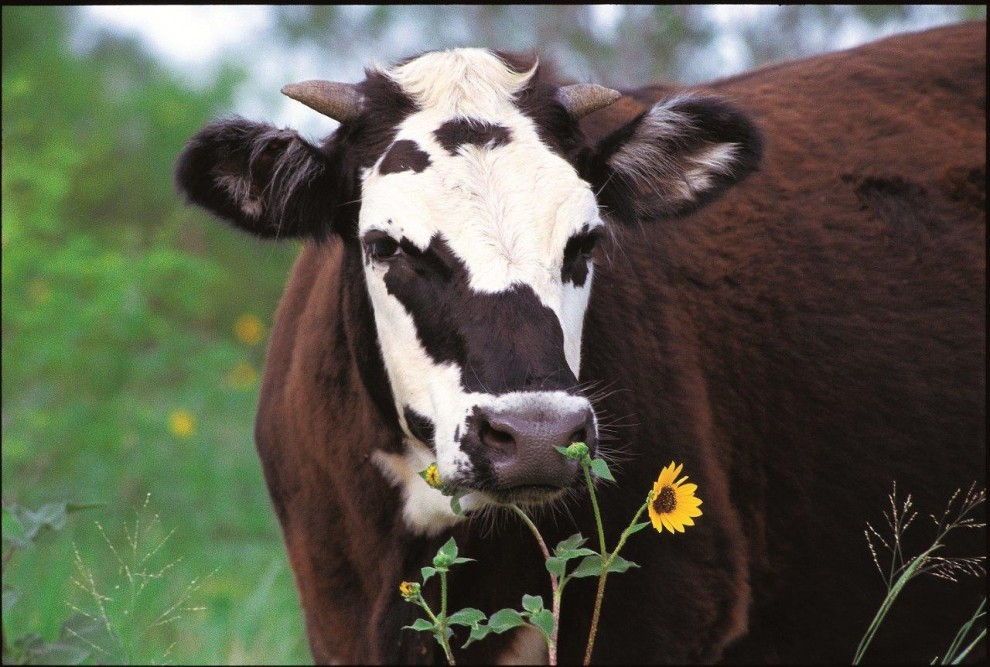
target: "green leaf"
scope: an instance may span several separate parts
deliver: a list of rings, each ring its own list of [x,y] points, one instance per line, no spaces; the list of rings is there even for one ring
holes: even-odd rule
[[[522,600],[522,605],[525,610],[534,613],[544,610],[544,603],[542,597],[524,594]]]
[[[560,542],[554,550],[557,558],[565,561],[584,556],[592,555],[597,552],[581,546],[588,540],[578,533]]]
[[[433,567],[423,567],[421,570],[424,585],[433,575],[436,575],[437,569]]]
[[[2,512],[2,540],[5,545],[9,544],[14,548],[20,549],[26,547],[30,542],[25,527],[11,507],[4,505]]]
[[[546,637],[550,637],[552,635],[554,624],[553,613],[549,610],[544,609],[531,615],[531,623],[537,627]]]
[[[111,641],[103,624],[97,620],[81,614],[74,614],[62,624],[59,639],[48,643],[35,633],[19,639],[15,642],[15,649],[25,656],[27,662],[33,664],[80,664],[90,658],[94,651],[101,651],[101,659],[105,660],[113,657],[105,650],[112,647]]]
[[[559,578],[564,576],[566,565],[566,563],[564,559],[557,557],[551,557],[546,560],[546,568],[550,573],[555,575]]]
[[[4,504],[3,509],[3,520],[2,525],[3,541],[17,548],[21,548],[34,541],[43,533],[49,530],[60,530],[65,526],[67,514],[83,510],[101,506],[101,504],[84,504],[63,502],[45,504],[37,510],[33,510],[14,504]]]
[[[635,524],[628,529],[627,534],[630,535],[640,531],[645,528],[651,525],[651,521],[646,521]]]
[[[481,640],[487,637],[493,631],[492,628],[487,625],[480,625],[473,628],[472,629],[467,642],[461,648],[465,648],[475,641]]]
[[[453,495],[450,500],[450,506],[452,511],[455,515],[459,515],[463,513],[463,510],[460,504],[458,495]]]
[[[423,618],[416,619],[412,625],[403,627],[402,629],[409,629],[417,631],[433,631],[436,626],[427,619]]]
[[[614,477],[611,474],[606,462],[603,459],[597,458],[591,461],[590,467],[592,474],[600,478],[610,481],[615,481]]]
[[[588,540],[580,533],[575,533],[575,534],[560,542],[556,547],[554,551],[555,554],[559,555],[563,552],[568,552],[576,549],[582,546]]]
[[[468,562],[473,562],[476,560],[472,558],[462,557],[456,557],[452,562],[452,564],[458,564]]]
[[[450,562],[453,562],[457,557],[458,551],[456,543],[452,536],[438,551],[438,555],[443,554],[448,557]]]
[[[478,624],[486,618],[485,614],[479,610],[474,608],[464,608],[450,615],[447,620],[448,625],[461,625],[468,626],[473,628],[478,626]]]
[[[585,557],[574,570],[570,576],[575,578],[599,576],[602,569],[602,561],[600,555],[596,554]]]
[[[500,634],[510,629],[522,626],[526,624],[525,620],[519,612],[513,609],[505,608],[494,613],[489,619],[488,624],[492,631]]]
[[[630,567],[639,567],[636,563],[627,560],[619,556],[615,556],[609,566],[608,572],[613,573],[611,572],[619,573],[627,571]]]
[[[62,623],[58,643],[66,654],[66,663],[71,664],[80,664],[94,652],[99,653],[101,659],[105,661],[119,647],[117,638],[112,635],[105,624],[99,620],[76,612]]]

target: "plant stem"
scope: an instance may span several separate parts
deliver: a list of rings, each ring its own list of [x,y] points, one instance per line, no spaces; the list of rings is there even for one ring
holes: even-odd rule
[[[433,613],[429,606],[423,598],[419,598],[418,603],[425,612],[436,627],[434,634],[444,651],[449,665],[453,666],[456,664],[449,644],[446,635],[446,616],[445,611],[441,610],[441,615],[442,621]],[[442,594],[442,608],[445,609],[446,605],[446,591],[445,580],[441,572]]]
[[[557,665],[557,645],[562,589],[558,590],[558,581],[555,574],[549,572],[552,591],[552,612],[554,620],[554,624],[551,636],[548,640],[548,665]],[[536,539],[545,561],[551,557],[545,542],[536,526],[525,512],[513,503],[510,508],[517,514],[532,533]]]
[[[600,574],[592,620],[590,628],[588,641],[584,658],[583,665],[590,665],[591,657],[597,632],[597,628],[604,591],[607,574],[607,569],[604,567]]]
[[[601,516],[590,470],[590,462],[586,464],[583,460],[582,465],[585,478],[591,498],[595,520],[599,537],[600,547],[600,553],[604,562],[606,553],[606,549],[604,533]]]
[[[447,602],[447,584],[446,571],[440,569],[439,573],[441,581],[441,606],[440,617],[446,620]]]
[[[593,482],[590,471],[590,462],[581,461],[582,467],[591,498],[599,538],[602,567],[599,579],[594,608],[583,665],[589,665],[594,646],[607,573],[605,537],[599,508]]]
[[[589,632],[589,637],[583,664],[589,666],[593,651],[604,593],[606,579],[611,565],[631,534],[631,530],[647,507],[650,501],[650,495],[639,509],[628,526],[622,533],[614,551],[606,557],[606,551],[604,545],[604,536],[599,515],[597,509],[597,501],[591,484],[590,475],[585,467],[587,479],[592,496],[602,547],[602,563],[592,620]]]
[[[853,666],[859,664],[871,642],[894,602],[908,581],[914,577],[918,569],[932,552],[942,545],[936,543],[935,545],[910,561],[908,565],[890,589],[867,630],[857,649],[852,662]]]

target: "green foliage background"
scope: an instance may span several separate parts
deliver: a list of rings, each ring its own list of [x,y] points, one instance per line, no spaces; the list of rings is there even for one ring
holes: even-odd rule
[[[265,342],[251,346],[237,340],[233,324],[245,313],[269,322],[297,248],[257,242],[228,230],[181,203],[173,188],[172,167],[185,141],[206,122],[227,112],[241,72],[227,67],[212,88],[192,91],[132,42],[110,35],[84,56],[70,52],[67,37],[71,14],[59,8],[3,8],[2,346],[3,386],[3,496],[32,508],[57,499],[105,503],[105,507],[71,519],[67,535],[51,536],[34,550],[18,553],[5,568],[4,580],[22,589],[22,597],[3,620],[10,638],[33,629],[54,637],[71,604],[93,607],[93,601],[71,584],[74,542],[99,581],[116,581],[118,565],[93,521],[99,520],[116,546],[150,491],[150,506],[175,533],[164,548],[170,560],[181,559],[167,579],[174,597],[192,580],[214,572],[195,601],[206,607],[148,635],[140,660],[160,660],[174,641],[169,661],[197,663],[309,661],[296,596],[253,446],[252,431],[258,384],[241,368],[241,378],[229,376],[239,364],[249,363],[260,375]],[[195,429],[186,438],[169,431],[170,414],[183,409],[195,419]]]
[[[116,547],[124,543],[149,493],[149,510],[161,517],[160,538],[175,530],[158,555],[171,565],[149,607],[177,598],[189,583],[208,575],[191,604],[204,607],[146,634],[134,659],[142,662],[217,663],[296,663],[309,661],[295,590],[253,445],[252,426],[266,338],[254,344],[235,335],[235,322],[247,314],[269,325],[298,246],[266,244],[235,233],[181,203],[173,188],[172,168],[185,141],[210,119],[231,113],[236,93],[247,84],[247,71],[228,62],[205,87],[195,87],[128,37],[106,32],[88,49],[70,46],[79,8],[3,7],[2,318],[2,484],[4,500],[32,508],[60,500],[104,505],[73,516],[64,532],[45,537],[4,564],[4,583],[21,589],[21,597],[3,617],[7,641],[33,630],[53,639],[73,606],[92,608],[93,598],[74,584],[76,551],[109,590],[122,572],[96,520]],[[268,40],[292,48],[385,61],[423,49],[469,43],[516,49],[539,48],[568,74],[615,85],[667,78],[688,79],[718,30],[694,7],[629,7],[610,31],[596,30],[587,6],[446,8],[389,6],[372,8],[276,8]],[[875,25],[906,14],[899,6],[862,6],[852,9],[791,6],[781,9],[772,27],[752,24],[747,66],[808,52],[807,26],[813,23],[826,35],[850,12]],[[959,19],[985,17],[985,6],[953,9]],[[187,416],[185,429],[169,425],[178,414]],[[402,46],[401,34],[412,34],[416,47]]]

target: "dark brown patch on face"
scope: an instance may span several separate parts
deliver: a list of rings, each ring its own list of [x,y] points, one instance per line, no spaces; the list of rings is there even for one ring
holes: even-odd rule
[[[571,282],[577,287],[583,287],[588,277],[593,252],[601,237],[602,229],[589,230],[586,225],[581,231],[570,238],[565,246],[563,263],[561,271],[561,278],[563,282]]]
[[[426,169],[431,164],[428,154],[420,149],[415,141],[402,139],[394,142],[385,155],[379,167],[379,174],[384,175],[406,171],[411,171],[419,173]]]
[[[434,131],[434,136],[447,152],[454,156],[461,145],[468,144],[479,146],[495,147],[507,144],[511,138],[509,129],[503,126],[476,119],[458,118],[446,122]]]
[[[463,385],[467,390],[491,393],[532,390],[538,391],[567,390],[576,385],[576,379],[566,362],[563,350],[563,333],[557,316],[542,303],[528,285],[516,285],[502,292],[487,294],[474,292],[469,286],[469,271],[440,236],[435,236],[424,251],[403,239],[399,241],[403,254],[391,261],[384,278],[387,291],[400,301],[415,322],[417,335],[425,350],[436,363],[453,362],[460,365]]]
[[[403,411],[405,419],[411,434],[427,445],[435,451],[435,426],[432,420],[414,410],[408,404]]]

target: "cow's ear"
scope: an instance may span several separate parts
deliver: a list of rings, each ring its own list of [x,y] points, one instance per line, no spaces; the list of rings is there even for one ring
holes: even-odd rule
[[[251,233],[264,238],[279,238],[327,235],[331,229],[333,208],[339,199],[339,180],[334,178],[335,167],[331,158],[290,130],[278,129],[271,125],[235,118],[215,122],[205,127],[190,140],[177,161],[176,182],[189,201],[203,207],[218,216]]]
[[[691,96],[674,98],[657,104],[603,139],[596,146],[589,165],[590,179],[598,191],[600,202],[617,212],[620,219],[669,218],[687,214],[710,202],[758,168],[762,153],[762,141],[759,131],[746,115],[720,99],[708,97]]]

